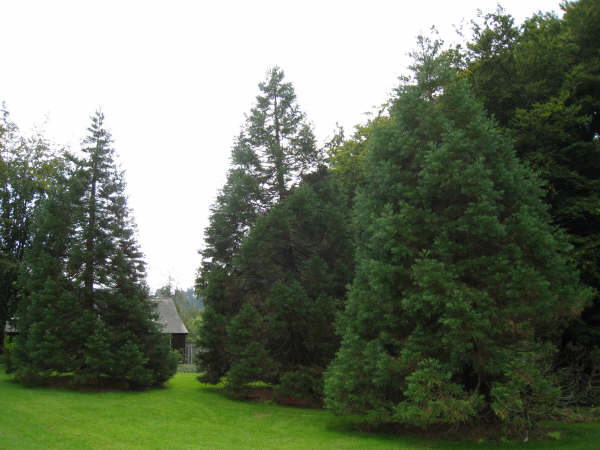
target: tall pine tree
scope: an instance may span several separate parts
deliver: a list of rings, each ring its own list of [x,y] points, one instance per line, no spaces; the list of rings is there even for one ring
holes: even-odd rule
[[[391,106],[389,123],[375,129],[367,141],[365,184],[355,205],[358,231],[357,267],[344,316],[339,323],[342,345],[326,376],[327,406],[339,413],[358,412],[376,423],[391,422],[425,425],[436,423],[456,424],[476,420],[486,410],[499,420],[528,426],[552,407],[558,393],[544,376],[544,362],[566,318],[578,313],[590,293],[579,286],[577,272],[568,264],[569,248],[563,235],[551,226],[538,177],[517,160],[511,142],[486,115],[482,106],[472,95],[465,79],[458,79],[447,58],[440,56],[440,44],[423,40],[415,57],[413,81],[405,80]]]
[[[58,183],[39,215],[33,246],[27,260],[27,269],[21,277],[24,296],[18,315],[19,335],[16,348],[18,375],[25,380],[51,374],[73,372],[81,383],[120,383],[136,387],[160,384],[170,377],[176,369],[176,361],[170,353],[166,337],[161,334],[145,282],[145,266],[136,241],[134,224],[127,205],[123,175],[115,163],[110,135],[103,125],[103,115],[97,112],[92,118],[89,134],[83,141],[83,158],[71,157],[71,171],[62,183]]]
[[[244,390],[249,382],[264,381],[282,385],[278,389],[281,396],[320,400],[322,395],[322,374],[338,348],[339,342],[333,327],[335,315],[343,309],[346,285],[350,282],[353,270],[348,203],[332,176],[324,169],[303,178],[304,182],[289,193],[286,198],[260,217],[243,243],[236,261],[238,275],[236,279],[237,292],[244,305],[229,327],[228,343],[232,367],[227,376],[227,386],[235,391]],[[252,313],[259,316],[261,320],[253,324],[244,318]]]
[[[301,176],[315,169],[321,157],[312,132],[297,104],[293,84],[284,81],[284,73],[279,67],[268,70],[267,79],[259,84],[260,94],[232,148],[232,165],[225,185],[219,194],[211,212],[210,222],[205,232],[205,247],[202,251],[202,261],[197,280],[197,292],[204,298],[205,310],[202,324],[198,331],[200,344],[205,350],[198,355],[198,367],[205,373],[204,380],[215,383],[226,373],[230,366],[226,348],[227,326],[232,318],[240,309],[242,300],[235,281],[238,273],[234,260],[244,239],[259,216],[265,213],[274,204],[285,197],[291,187],[299,182]]]
[[[536,14],[519,27],[515,26],[513,18],[502,11],[487,15],[482,25],[475,25],[473,37],[463,58],[465,73],[476,95],[515,139],[515,148],[519,158],[534,168],[546,182],[545,191],[553,221],[564,228],[575,251],[574,255],[584,283],[600,291],[600,58],[597,42],[600,37],[600,10],[597,0],[563,1],[564,16],[560,18],[553,14]],[[567,384],[572,386],[572,401],[591,404],[600,402],[600,385],[593,377],[600,359],[600,297],[596,297],[580,318],[575,318],[563,338],[564,345],[560,363],[573,369],[566,377]]]

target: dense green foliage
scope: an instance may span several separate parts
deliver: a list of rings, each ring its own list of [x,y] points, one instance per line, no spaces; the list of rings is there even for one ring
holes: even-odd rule
[[[564,17],[539,12],[519,26],[501,9],[473,23],[473,36],[466,46],[443,51],[441,43],[420,38],[411,78],[404,78],[394,97],[348,140],[341,129],[320,150],[292,87],[278,67],[270,69],[231,151],[231,166],[211,212],[194,293],[164,286],[155,295],[173,297],[179,313],[201,348],[196,361],[203,382],[222,383],[229,392],[243,397],[254,386],[272,388],[275,400],[301,399],[312,406],[322,401],[335,413],[360,416],[375,424],[455,427],[480,421],[527,431],[565,404],[597,405],[600,398],[600,9],[597,0],[563,1]],[[142,387],[162,384],[174,373],[176,360],[160,332],[145,281],[145,268],[125,194],[125,184],[100,113],[94,116],[80,155],[55,155],[43,137],[22,138],[3,106],[0,112],[0,348],[19,379],[31,383],[71,377],[74,383]],[[15,344],[3,345],[4,323],[17,317],[19,334]]]
[[[232,165],[225,185],[218,197],[205,233],[206,248],[202,251],[203,261],[198,280],[198,288],[206,306],[198,334],[203,351],[198,356],[198,367],[205,372],[203,380],[215,383],[228,374],[228,387],[238,392],[249,382],[259,380],[277,382],[282,374],[303,366],[311,366],[322,372],[333,355],[337,340],[332,330],[333,317],[344,296],[344,285],[349,280],[351,260],[343,197],[324,170],[311,175],[323,161],[322,154],[316,147],[312,133],[296,104],[293,85],[283,82],[283,72],[276,67],[269,72],[267,81],[259,84],[260,95],[232,149]]]
[[[318,373],[339,343],[331,335],[331,320],[345,300],[341,286],[354,276],[349,302],[337,325],[344,342],[326,380],[327,404],[337,412],[366,414],[374,423],[389,422],[423,425],[491,420],[529,428],[570,395],[564,384],[576,371],[592,376],[600,361],[592,346],[598,329],[589,310],[584,316],[587,325],[576,327],[582,310],[593,297],[593,290],[580,286],[578,268],[585,284],[596,289],[598,214],[598,55],[588,34],[596,34],[598,6],[584,1],[564,4],[565,19],[539,13],[519,28],[501,12],[487,16],[483,25],[474,25],[474,38],[465,51],[440,52],[439,46],[422,41],[412,82],[405,80],[393,102],[347,140],[338,132],[327,149],[332,170],[322,179],[339,192],[334,203],[323,197],[311,200],[306,194],[317,185],[312,181],[288,190],[280,151],[277,119],[263,120],[283,102],[266,100],[280,78],[273,77],[261,85],[263,92],[233,150],[233,169],[213,211],[198,287],[210,298],[200,334],[206,352],[200,356],[199,367],[206,371],[205,380],[215,382],[227,374],[227,387],[238,392],[250,381],[278,383],[279,396],[295,389],[307,398],[321,391]],[[337,246],[347,247],[324,265],[312,259],[311,250],[322,259],[327,252],[314,237],[310,227],[326,227],[329,220],[346,220],[348,207],[355,211],[356,274],[349,263],[338,272],[353,244],[343,237],[351,230],[347,225],[336,230]],[[598,390],[596,380],[577,378],[578,401]],[[305,271],[328,275],[329,279],[308,287]],[[320,207],[339,210],[340,218],[309,214]],[[578,364],[556,365],[559,347]],[[314,301],[323,295],[335,301]]]
[[[61,166],[60,158],[56,156],[42,136],[37,136],[27,139],[20,136],[18,128],[9,118],[7,111],[3,105],[0,109],[0,354],[3,347],[5,324],[12,319],[16,311],[18,299],[16,283],[25,252],[30,247],[33,231],[33,218],[36,207],[45,194],[48,187],[56,178]]]
[[[237,274],[236,285],[238,294],[244,305],[228,327],[228,354],[232,363],[226,384],[237,390],[248,382],[261,380],[277,383],[285,373],[312,368],[317,380],[332,358],[339,344],[333,329],[335,314],[342,309],[345,296],[345,286],[351,280],[352,266],[352,251],[348,226],[348,214],[344,198],[324,169],[310,177],[265,215],[259,218],[242,245],[236,264]],[[259,361],[255,360],[257,354],[265,355]],[[253,371],[242,369],[249,366],[256,367]]]
[[[366,156],[368,151],[367,142],[369,137],[374,130],[379,127],[385,127],[389,119],[386,115],[380,114],[379,116],[371,120],[365,125],[358,125],[353,136],[349,139],[343,140],[329,149],[329,161],[332,168],[332,172],[347,197],[353,202],[355,193],[359,187],[364,187],[365,182]]]
[[[18,311],[18,334],[15,352],[17,375],[23,381],[34,382],[56,374],[73,373],[77,383],[117,383],[136,387],[162,384],[176,371],[176,362],[170,353],[168,343],[155,322],[154,305],[147,297],[144,263],[135,238],[135,228],[127,208],[123,175],[116,166],[110,135],[103,127],[103,116],[98,112],[92,119],[92,123],[84,143],[82,158],[69,157],[71,163],[64,175],[49,193],[36,218],[36,228],[20,281],[22,296]]]
[[[600,289],[600,57],[597,44],[600,37],[600,7],[597,0],[581,0],[577,2],[567,1],[561,5],[565,16],[560,18],[552,14],[536,14],[518,28],[510,16],[501,11],[486,16],[484,22],[475,26],[473,37],[462,59],[463,67],[475,93],[487,109],[514,138],[517,155],[536,170],[546,182],[545,194],[554,223],[565,229],[575,250],[573,255],[581,273],[582,281],[596,290]],[[574,319],[565,335],[560,364],[572,368],[565,378],[569,383],[576,376],[577,384],[564,399],[575,402],[596,403],[600,400],[600,381],[592,378],[598,367],[598,358],[591,355],[600,353],[600,301],[597,296],[594,302],[580,317]]]
[[[345,313],[339,324],[343,344],[326,377],[327,406],[340,413],[356,412],[367,415],[374,423],[391,422],[425,425],[440,423],[457,424],[492,417],[508,423],[529,426],[557,401],[558,390],[544,377],[550,355],[566,319],[579,312],[591,292],[579,286],[577,272],[568,264],[569,247],[563,234],[551,226],[538,177],[516,158],[511,141],[495,125],[471,93],[466,79],[458,79],[448,57],[440,56],[440,44],[421,40],[419,51],[415,53],[414,78],[403,82],[390,109],[390,121],[374,130],[368,137],[364,188],[359,193],[355,208],[358,233],[356,271]]]
[[[203,320],[198,330],[199,342],[204,350],[199,356],[198,364],[205,373],[204,380],[215,384],[227,372],[230,364],[225,353],[226,325],[239,310],[241,303],[232,285],[235,275],[233,260],[244,238],[260,213],[268,209],[271,200],[285,196],[293,163],[285,164],[298,149],[297,145],[298,127],[306,129],[303,116],[295,103],[295,95],[292,84],[283,82],[283,72],[278,68],[274,68],[269,72],[267,80],[259,85],[261,93],[245,125],[234,143],[231,154],[232,166],[228,173],[227,180],[211,210],[209,225],[205,231],[205,248],[201,251],[202,261],[197,280],[197,294],[203,297],[205,304]]]

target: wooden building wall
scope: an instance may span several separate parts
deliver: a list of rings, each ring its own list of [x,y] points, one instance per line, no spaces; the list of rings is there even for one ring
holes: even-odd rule
[[[182,333],[180,334],[171,334],[171,347],[173,350],[177,350],[184,354],[185,352],[186,338],[186,334]]]

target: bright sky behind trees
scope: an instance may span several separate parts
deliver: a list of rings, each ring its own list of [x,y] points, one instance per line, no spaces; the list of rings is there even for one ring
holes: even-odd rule
[[[497,0],[482,0],[414,2],[388,1],[201,1],[21,1],[0,0],[0,42],[4,43],[0,68],[0,97],[25,135],[35,126],[57,144],[79,149],[92,113],[100,107],[106,115],[105,125],[112,133],[121,165],[126,171],[128,199],[139,227],[139,239],[148,263],[148,281],[153,290],[166,283],[170,275],[179,287],[191,287],[200,258],[196,251],[203,247],[203,231],[208,222],[209,209],[225,179],[231,146],[258,92],[257,83],[263,80],[269,67],[279,65],[295,88],[299,105],[313,124],[319,143],[332,136],[337,121],[351,134],[353,125],[364,121],[364,113],[374,111],[398,84],[397,77],[407,72],[408,54],[416,45],[416,36],[435,26],[447,43],[459,40],[452,26],[464,24],[464,33],[469,36],[468,22],[476,17],[478,7],[485,13],[495,10]],[[500,3],[519,23],[539,10],[560,12],[558,0],[506,0]]]

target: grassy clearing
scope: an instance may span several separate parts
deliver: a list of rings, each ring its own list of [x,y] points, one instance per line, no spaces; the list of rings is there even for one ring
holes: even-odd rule
[[[112,392],[100,393],[78,392],[48,388],[26,388],[11,380],[0,366],[0,449],[73,448],[152,448],[171,449],[194,448],[307,448],[358,449],[393,448],[397,449],[432,448],[498,448],[498,445],[427,440],[419,437],[364,433],[356,430],[349,421],[335,417],[326,411],[300,409],[261,403],[241,402],[230,399],[219,389],[198,383],[193,373],[180,373],[167,383],[166,388],[142,392]],[[554,427],[560,434],[560,439],[526,444],[526,448],[536,449],[544,448],[597,449],[600,441],[600,423],[558,424]],[[506,448],[523,448],[524,444],[511,444]]]

